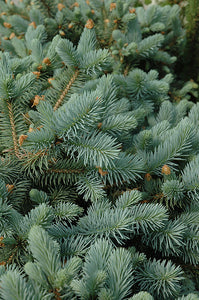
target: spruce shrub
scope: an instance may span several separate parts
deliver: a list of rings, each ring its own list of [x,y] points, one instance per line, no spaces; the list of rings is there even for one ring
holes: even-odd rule
[[[20,0],[16,6],[12,0],[0,1],[0,220],[0,297],[5,300],[62,299],[137,300],[186,299],[192,300],[199,299],[199,275],[198,271],[199,257],[199,107],[197,103],[197,84],[192,80],[183,80],[176,63],[179,57],[183,57],[186,47],[186,32],[180,20],[180,7],[176,5],[168,6],[150,5],[146,7],[133,0],[91,0],[87,1],[61,0]]]

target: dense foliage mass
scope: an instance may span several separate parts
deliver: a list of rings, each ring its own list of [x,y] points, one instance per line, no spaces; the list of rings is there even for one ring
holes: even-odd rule
[[[21,0],[17,6],[10,0],[0,2],[0,209],[0,298],[7,300],[58,299],[141,300],[166,299],[199,300],[199,164],[199,105],[197,101],[197,85],[193,79],[181,74],[180,67],[188,48],[186,32],[181,23],[179,5],[164,6],[152,5],[144,6],[133,0],[81,0],[77,1],[71,0]]]

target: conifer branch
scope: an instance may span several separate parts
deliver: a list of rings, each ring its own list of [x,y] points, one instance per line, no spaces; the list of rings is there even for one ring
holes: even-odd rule
[[[69,174],[74,173],[79,174],[84,172],[84,170],[74,169],[51,169],[46,172],[51,173],[57,173],[61,174],[61,173],[65,174]]]
[[[45,4],[45,0],[40,0],[47,11],[49,15],[49,17],[52,17],[52,14],[51,14],[49,5],[46,3]]]
[[[198,230],[199,218],[199,103],[194,103],[198,96],[197,85],[192,79],[183,84],[195,72],[188,65],[191,47],[186,43],[194,39],[197,43],[195,35],[185,37],[185,31],[180,21],[180,6],[136,5],[140,1],[124,0],[105,1],[101,0],[69,1],[57,0],[0,0],[0,134],[0,227],[0,300],[70,299],[143,300],[162,299],[195,300],[198,294],[199,234]],[[172,66],[179,55],[185,63],[186,74],[180,71],[181,62]],[[189,9],[193,3],[199,0],[190,0]],[[14,6],[15,1],[20,2],[18,6]],[[150,0],[154,4],[160,1]],[[198,21],[193,19],[190,25]]]
[[[18,250],[18,245],[16,245],[13,250],[12,254],[11,254],[6,262],[6,266],[7,265],[11,262],[13,258],[16,254]]]
[[[14,147],[15,154],[18,158],[19,154],[19,150],[17,140],[17,135],[15,125],[13,112],[11,103],[7,100],[7,102],[9,113],[10,122],[12,131],[12,135]]]
[[[124,76],[127,76],[129,72],[130,66],[129,64],[125,67],[124,72]]]
[[[64,98],[69,91],[72,85],[77,78],[79,74],[79,70],[77,69],[71,79],[66,87],[62,93],[60,97],[57,101],[53,109],[54,111],[58,109],[64,99]]]

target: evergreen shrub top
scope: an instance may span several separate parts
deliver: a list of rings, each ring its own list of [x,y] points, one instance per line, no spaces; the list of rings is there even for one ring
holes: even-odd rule
[[[7,300],[82,299],[95,300],[148,300],[175,299],[194,300],[199,299],[199,177],[199,105],[197,101],[197,84],[192,80],[185,81],[179,62],[183,57],[186,44],[186,32],[180,20],[180,9],[178,5],[167,6],[149,5],[143,7],[137,0],[77,0],[20,0],[16,6],[12,0],[0,1],[0,217],[0,298]]]

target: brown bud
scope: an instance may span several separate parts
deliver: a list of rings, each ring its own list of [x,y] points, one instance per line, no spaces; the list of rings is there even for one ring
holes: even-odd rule
[[[89,0],[86,0],[87,5],[91,5],[90,4]]]
[[[135,13],[136,11],[136,9],[134,8],[132,8],[130,9],[129,10],[130,13]]]
[[[0,16],[7,15],[7,13],[6,12],[2,12],[1,14],[0,12]]]
[[[111,21],[108,19],[106,19],[103,21],[107,24]]]
[[[13,27],[12,26],[10,23],[5,22],[3,23],[4,27],[9,28]]]
[[[55,79],[53,78],[48,78],[48,83],[51,84],[53,83],[51,82]]]
[[[27,138],[29,136],[25,135],[20,135],[19,140],[19,144],[21,147],[23,143]]]
[[[3,37],[4,40],[8,40],[9,38],[5,36],[6,37]]]
[[[2,235],[0,238],[0,247],[4,247],[6,245],[2,242],[4,238]],[[7,185],[6,184],[6,186],[7,186]]]
[[[38,80],[40,76],[40,72],[35,71],[33,72],[32,72],[36,77]]]
[[[28,131],[30,133],[34,131],[34,130],[31,126]]]
[[[37,27],[35,22],[34,21],[28,25],[31,26],[33,26],[36,30],[36,26]]]
[[[102,125],[102,122],[98,123],[97,127],[99,128],[97,129],[101,129]]]
[[[41,64],[37,67],[38,72],[39,71],[41,71],[43,67]]]
[[[92,8],[91,13],[94,14],[95,14],[95,12]]]
[[[6,189],[7,187],[8,192],[10,192],[14,189],[14,185],[6,184]]]
[[[43,128],[43,125],[40,126],[36,128],[40,131],[41,128]]]
[[[158,193],[160,194],[155,194],[153,198],[156,200],[160,199],[164,197],[164,194],[162,193]]]
[[[111,3],[110,6],[110,11],[114,10],[116,7],[116,3]]]
[[[66,35],[64,31],[61,30],[59,33],[61,36],[65,36]]]
[[[163,31],[160,33],[163,35],[166,33]]]
[[[162,174],[169,175],[171,174],[171,170],[169,166],[165,164],[162,168]]]
[[[150,173],[146,173],[148,174],[145,174],[145,178],[148,182],[149,181],[152,179],[152,175],[151,177]]]
[[[86,28],[91,29],[94,27],[94,23],[92,19],[88,19],[88,20],[85,26]]]
[[[97,167],[99,174],[100,172],[100,175],[104,176],[108,174],[108,172],[107,171],[103,171],[101,167],[96,166],[96,169]]]
[[[116,18],[113,22],[115,23],[113,24],[117,24],[118,22],[118,20]]]
[[[10,40],[15,37],[15,33],[14,32],[10,34],[9,38]]]
[[[71,22],[68,26],[68,29],[72,29],[73,28],[73,24]]]
[[[51,65],[51,62],[49,58],[47,57],[48,58],[44,58],[42,62],[43,63],[47,65],[47,66]]]
[[[32,107],[37,106],[39,104],[40,100],[40,96],[38,95],[36,95],[34,99]]]
[[[149,203],[149,200],[142,200],[140,203],[144,204],[145,203]]]
[[[79,7],[79,3],[77,2],[76,2],[72,5],[75,7]]]
[[[64,7],[66,6],[61,3],[60,2],[57,6],[59,11],[60,11],[64,8],[66,8]]]
[[[40,100],[44,101],[44,95],[41,96],[37,95],[36,95],[34,99],[34,101],[32,107],[35,106],[37,106],[39,104]]]

